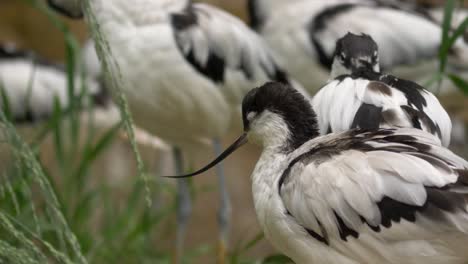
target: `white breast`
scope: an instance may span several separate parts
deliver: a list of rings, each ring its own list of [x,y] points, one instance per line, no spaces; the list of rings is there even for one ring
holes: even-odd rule
[[[262,154],[252,174],[252,189],[255,207],[259,223],[263,230],[268,240],[280,251],[284,253],[293,259],[295,263],[312,263],[323,264],[327,263],[354,264],[358,263],[342,255],[336,251],[331,249],[320,242],[312,238],[303,227],[296,223],[296,221],[288,215],[286,210],[279,195],[278,184],[283,171],[286,169],[290,161],[290,157],[283,154],[275,153],[266,149]]]
[[[147,14],[143,25],[135,25],[128,22],[121,23],[108,13],[110,8],[104,5],[94,8],[98,11],[96,15],[111,46],[112,52],[119,66],[126,84],[124,88],[137,124],[152,133],[159,135],[172,143],[183,144],[205,138],[219,137],[224,134],[228,127],[231,110],[223,96],[221,90],[210,81],[201,75],[190,65],[185,61],[177,47],[171,26],[168,22],[168,18],[156,13],[152,19],[150,14]]]

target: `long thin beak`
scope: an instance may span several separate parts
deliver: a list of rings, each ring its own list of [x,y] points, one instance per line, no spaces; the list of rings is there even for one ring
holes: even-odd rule
[[[244,132],[241,136],[222,153],[216,158],[214,160],[204,167],[192,173],[183,175],[173,176],[164,176],[162,177],[171,178],[186,178],[194,176],[202,173],[210,169],[223,160],[237,149],[243,145],[248,142],[247,137],[247,133]]]

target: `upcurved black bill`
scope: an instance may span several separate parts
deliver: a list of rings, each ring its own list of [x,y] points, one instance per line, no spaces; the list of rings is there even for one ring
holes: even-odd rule
[[[216,165],[223,160],[237,149],[246,143],[247,143],[247,133],[243,133],[240,137],[223,152],[216,158],[214,160],[204,167],[192,173],[183,175],[173,176],[164,176],[162,177],[171,178],[186,178],[194,176],[202,173],[210,169]]]

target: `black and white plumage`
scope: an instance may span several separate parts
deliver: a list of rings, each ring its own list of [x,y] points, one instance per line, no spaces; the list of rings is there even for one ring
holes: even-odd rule
[[[360,71],[360,69],[367,69],[374,72],[380,72],[379,51],[377,44],[369,35],[362,33],[364,34],[357,35],[352,33],[348,33],[337,40],[331,68],[330,79],[333,79],[339,76],[343,75],[356,73]]]
[[[317,114],[320,133],[340,132],[355,128],[375,129],[381,127],[387,128],[398,127],[412,127],[424,130],[440,138],[444,146],[449,146],[452,124],[449,116],[436,97],[419,85],[413,82],[378,72],[378,47],[371,37],[364,35],[356,35],[349,33],[338,40],[332,71],[332,79],[318,91],[313,100],[313,108]]]
[[[0,94],[4,93],[0,99],[0,108],[5,111],[7,108],[15,125],[20,125],[27,129],[31,125],[40,124],[50,118],[54,113],[56,99],[63,111],[70,106],[69,101],[69,89],[67,73],[62,65],[49,61],[30,50],[19,49],[12,43],[0,43]],[[88,108],[92,102],[92,120],[89,120],[90,114],[87,110],[80,118],[83,124],[91,124],[97,128],[106,130],[112,128],[120,122],[119,110],[112,100],[110,93],[97,74],[100,66],[88,67],[98,60],[92,59],[92,46],[87,45],[84,52],[89,55],[86,59],[87,76],[82,78],[75,74],[75,96],[82,95],[82,107]],[[150,135],[142,129],[135,127],[136,141],[140,144],[159,150],[168,150],[168,145],[158,137]],[[124,137],[123,133],[118,135]]]
[[[213,139],[217,142],[226,134],[234,121],[240,120],[240,104],[244,95],[253,87],[270,80],[290,83],[297,86],[279,66],[263,39],[237,18],[212,6],[185,0],[138,0],[134,1],[122,0],[92,0],[89,4],[103,35],[107,40],[115,60],[118,64],[125,82],[124,89],[136,124],[150,132],[159,136],[178,148],[200,147],[198,143]],[[180,258],[183,245],[183,235],[190,209],[189,187],[182,180],[179,184],[179,198],[177,246],[176,263]],[[222,173],[218,173],[222,197],[219,216],[221,248],[225,247],[229,215],[229,203]],[[55,5],[66,7],[63,3],[72,0],[48,0]],[[179,172],[183,171],[181,155],[177,155]]]
[[[93,80],[106,88],[106,82],[101,63],[100,62],[95,49],[95,44],[92,39],[88,39],[84,44],[81,50],[81,60],[80,62],[84,72],[85,76]],[[156,150],[164,152],[170,152],[171,148],[166,142],[157,136],[151,134],[145,130],[135,125],[133,128],[134,129],[135,139],[137,143],[143,146],[147,146]],[[114,112],[118,112],[118,108],[113,101],[109,108],[113,108]],[[120,136],[127,140],[127,135],[122,133]],[[120,115],[119,120],[120,122]]]
[[[0,45],[0,88],[4,94],[7,100],[9,110],[12,118],[15,123],[34,123],[49,118],[54,112],[55,99],[63,109],[69,107],[69,101],[67,77],[65,70],[62,66],[52,63],[42,58],[33,52],[28,50],[21,50],[17,48],[11,43],[5,43]],[[111,99],[106,89],[97,82],[90,78],[85,80],[84,86],[82,80],[75,80],[75,91],[77,96],[83,92],[81,88],[87,88],[86,92],[97,108],[106,110],[111,108]],[[108,116],[106,121],[117,123],[118,114],[111,121]],[[0,100],[0,105],[5,104],[4,100]]]
[[[109,6],[107,1],[93,0],[91,6],[102,29],[109,43],[125,79],[129,84],[127,93],[136,121],[149,119],[148,113],[151,113],[151,119],[159,120],[153,124],[146,124],[150,130],[176,145],[193,145],[193,142],[222,136],[229,125],[228,111],[240,112],[240,103],[243,96],[250,88],[269,80],[288,82],[301,89],[299,85],[291,80],[276,61],[272,53],[261,37],[251,30],[239,19],[210,5],[183,0],[171,1],[167,0],[157,1],[139,0],[139,2],[115,1]],[[48,0],[50,5],[67,8],[72,0]],[[149,74],[147,69],[158,69]],[[74,9],[67,11],[75,13],[79,12]]]
[[[296,263],[310,263],[325,264],[334,263],[347,264],[370,263],[393,264],[443,263],[464,264],[468,256],[466,245],[468,241],[468,162],[457,156],[442,146],[437,138],[423,131],[411,128],[395,129],[355,129],[340,133],[319,136],[315,114],[307,101],[293,89],[278,83],[268,83],[249,92],[243,102],[243,113],[245,133],[218,158],[201,170],[181,177],[192,176],[207,170],[249,140],[261,145],[264,149],[252,174],[252,189],[257,216],[268,240],[279,250],[291,258]]]
[[[328,77],[328,71],[331,67],[336,41],[348,32],[369,34],[377,43],[380,49],[380,65],[386,71],[391,70],[400,65],[414,65],[418,63],[418,67],[405,67],[405,77],[420,78],[427,78],[429,70],[422,71],[417,69],[431,69],[436,70],[436,64],[430,59],[437,59],[441,37],[441,26],[425,14],[409,8],[401,8],[396,4],[387,4],[386,1],[354,0],[308,1],[300,0],[250,0],[249,4],[253,25],[280,57],[292,76],[309,90],[315,92]],[[460,38],[455,44],[452,50],[449,62],[455,65],[468,65],[468,45]],[[419,65],[422,61],[428,61],[428,64]]]
[[[294,153],[287,163],[287,167],[279,179],[278,191],[288,217],[283,217],[285,223],[268,226],[273,229],[292,220],[296,223],[292,229],[301,228],[314,241],[308,245],[317,249],[304,252],[289,249],[289,243],[294,243],[295,238],[276,241],[282,249],[298,263],[461,263],[465,263],[468,256],[463,246],[467,241],[468,221],[466,193],[468,189],[468,163],[439,145],[438,140],[418,131],[401,129],[395,130],[362,131],[357,130],[310,141],[307,147]],[[277,236],[274,229],[271,236]],[[287,238],[293,235],[282,234]]]
[[[239,83],[261,83],[257,80],[273,80],[291,84],[302,92],[303,88],[291,80],[283,69],[279,67],[271,51],[259,36],[248,28],[241,20],[219,9],[209,5],[199,3],[190,6],[181,12],[176,12],[171,15],[171,21],[174,28],[177,45],[187,61],[200,73],[204,75],[223,88],[224,94],[230,103],[238,107],[243,97],[252,87],[244,84],[240,87],[233,87]]]

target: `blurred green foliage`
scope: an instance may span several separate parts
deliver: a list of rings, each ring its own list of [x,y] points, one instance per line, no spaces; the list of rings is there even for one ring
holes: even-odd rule
[[[446,72],[449,53],[456,40],[463,36],[463,34],[466,34],[468,25],[468,16],[458,25],[453,30],[452,25],[452,20],[453,14],[455,10],[457,0],[447,0],[445,4],[444,11],[444,16],[442,24],[443,31],[442,32],[442,41],[439,52],[439,71],[436,78],[440,86],[440,83],[443,78],[447,78],[452,81],[453,84],[460,89],[463,93],[468,94],[468,82],[464,80],[458,76]],[[463,3],[463,1],[459,1],[461,6]]]
[[[65,45],[65,51],[68,91],[70,105],[63,110],[56,99],[52,117],[36,128],[32,140],[25,141],[13,122],[7,96],[0,87],[1,104],[3,108],[0,112],[0,130],[5,141],[0,143],[11,155],[12,163],[0,174],[0,263],[171,263],[171,251],[162,245],[161,241],[170,239],[173,226],[166,220],[175,213],[175,202],[151,204],[147,201],[160,196],[176,197],[172,186],[146,178],[143,165],[139,167],[140,177],[135,177],[130,187],[127,182],[122,186],[110,185],[106,182],[93,179],[97,175],[91,175],[90,168],[100,155],[110,146],[122,124],[118,124],[104,133],[98,134],[92,124],[93,105],[86,105],[82,102],[89,101],[85,92],[76,95],[75,89],[86,91],[86,87],[75,87],[76,82],[75,78],[86,78],[75,72],[81,72],[77,68],[80,49],[77,41],[66,25],[39,0],[23,0],[47,16],[51,24],[62,32]],[[58,172],[49,172],[41,161],[39,147],[46,140],[48,135],[52,137],[55,157],[58,167]],[[203,255],[215,255],[212,246],[204,244],[187,251],[184,263],[189,263]],[[125,99],[122,94],[120,100],[123,113],[123,123],[131,135],[133,125],[125,103]],[[98,42],[98,52],[103,53],[108,52],[106,44],[96,31],[94,36],[104,42]],[[258,263],[233,254],[231,263]],[[105,69],[109,73],[111,83],[116,86],[115,72]],[[79,117],[85,114],[89,115],[89,124],[83,124]],[[242,250],[236,253],[243,253],[248,249],[240,243]],[[130,136],[137,154],[135,140]],[[111,62],[103,67],[115,67]]]

